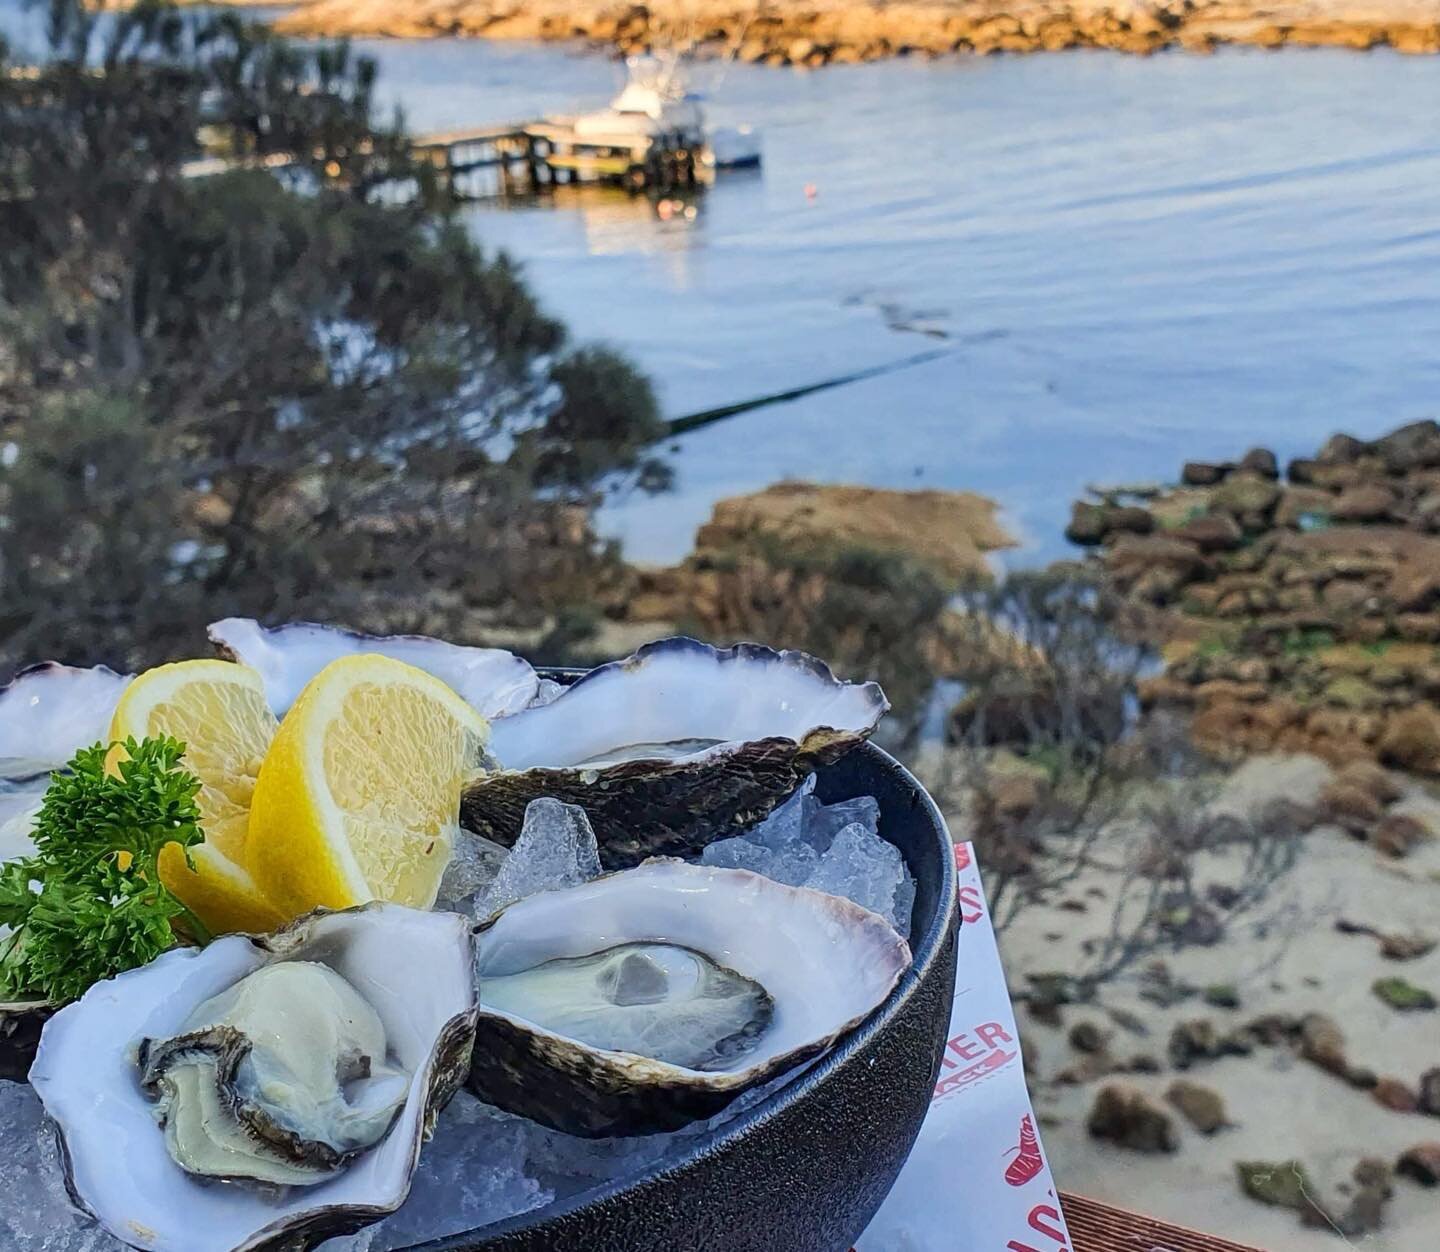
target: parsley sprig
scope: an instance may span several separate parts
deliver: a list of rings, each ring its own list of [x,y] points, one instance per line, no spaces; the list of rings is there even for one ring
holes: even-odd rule
[[[180,930],[199,943],[210,939],[204,925],[162,884],[157,863],[162,847],[174,842],[186,850],[203,839],[196,800],[201,783],[179,764],[186,748],[172,737],[127,739],[114,757],[115,773],[105,769],[112,750],[101,744],[79,751],[63,773],[54,774],[33,829],[34,856],[0,865],[0,923],[12,929],[0,942],[0,1001],[42,999],[59,1004],[79,997],[95,982],[146,963],[178,942]]]

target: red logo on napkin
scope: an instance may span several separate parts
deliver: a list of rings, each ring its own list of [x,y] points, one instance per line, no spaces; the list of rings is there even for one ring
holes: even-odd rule
[[[978,1025],[971,1031],[959,1033],[948,1040],[941,1064],[941,1075],[932,1098],[934,1100],[977,1082],[1004,1068],[1020,1056],[1012,1036],[999,1023],[989,1022]]]
[[[1005,1181],[1012,1187],[1022,1186],[1043,1172],[1044,1164],[1031,1115],[1022,1116],[1018,1147],[1009,1150],[1018,1154],[1005,1170]]]

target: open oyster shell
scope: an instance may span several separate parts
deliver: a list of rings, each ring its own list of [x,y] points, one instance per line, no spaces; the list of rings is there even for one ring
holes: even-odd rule
[[[81,669],[51,661],[40,663],[20,671],[8,685],[0,688],[0,785],[39,779],[64,766],[78,750],[106,739],[116,704],[132,676],[118,674],[104,665]]]
[[[461,824],[505,846],[515,843],[529,801],[545,795],[583,806],[592,821],[607,868],[624,868],[655,854],[692,854],[716,837],[759,821],[812,771],[837,759],[870,735],[889,706],[878,684],[841,682],[823,663],[803,653],[744,643],[722,650],[682,636],[650,643],[628,658],[593,669],[549,703],[494,722],[489,749],[499,767],[473,782],[462,799]]]
[[[525,708],[537,694],[539,678],[526,660],[502,649],[462,646],[423,636],[373,636],[337,627],[311,623],[295,623],[268,628],[251,619],[227,618],[209,625],[207,634],[222,655],[253,667],[261,673],[270,704],[277,717],[283,716],[308,681],[337,657],[358,653],[376,653],[413,665],[446,682],[487,718],[498,718]]]
[[[67,1185],[75,1202],[118,1238],[136,1248],[165,1252],[300,1252],[333,1235],[354,1231],[398,1208],[406,1198],[424,1135],[465,1074],[473,1041],[476,1012],[471,943],[466,919],[457,914],[421,912],[385,903],[340,912],[312,914],[270,937],[227,936],[202,949],[178,949],[141,968],[96,985],[81,1000],[58,1011],[44,1029],[30,1080],[60,1132]],[[317,1185],[276,1189],[198,1179],[176,1165],[140,1080],[140,1043],[177,1036],[194,1010],[261,968],[286,961],[319,962],[345,979],[379,1014],[395,1064],[410,1074],[409,1095],[381,1142]]]
[[[475,937],[481,1008],[469,1085],[483,1100],[568,1133],[593,1137],[664,1132],[715,1114],[740,1094],[824,1051],[881,1004],[912,962],[908,945],[882,918],[843,898],[781,884],[745,870],[717,869],[663,857],[576,887],[527,896],[480,925]],[[740,1002],[736,1021],[702,1040],[678,1040],[663,1019],[651,1017],[640,1030],[647,1041],[708,1053],[701,1069],[629,1051],[602,1048],[543,1024],[564,1019],[572,1028],[580,1018],[573,981],[560,996],[548,996],[544,984],[558,971],[565,977],[599,953],[642,951],[648,945],[695,954],[720,971]],[[639,1003],[651,1008],[674,1002],[690,1031],[687,978],[618,993],[613,967],[600,966],[604,995],[623,1014]],[[597,1017],[583,1024],[583,1033],[616,1037],[614,1024]],[[487,986],[505,985],[504,1008],[487,997]],[[536,990],[528,995],[514,980],[528,973]]]

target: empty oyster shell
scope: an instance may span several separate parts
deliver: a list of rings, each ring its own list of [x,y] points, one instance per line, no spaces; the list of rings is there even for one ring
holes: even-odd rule
[[[745,643],[723,650],[684,637],[651,642],[629,658],[591,670],[551,702],[494,722],[489,749],[500,767],[473,782],[462,800],[461,825],[508,847],[517,838],[528,802],[544,795],[583,806],[592,821],[606,867],[623,868],[654,854],[692,854],[716,837],[757,822],[814,770],[835,760],[869,736],[889,706],[878,684],[841,682],[823,663],[803,653]]]
[[[824,1051],[883,1002],[912,961],[908,945],[882,918],[840,897],[781,884],[744,870],[717,869],[663,858],[571,888],[532,895],[509,906],[480,926],[475,939],[481,1008],[469,1085],[483,1100],[569,1133],[585,1136],[634,1135],[673,1129],[714,1114],[745,1091]]]
[[[458,914],[422,912],[387,903],[340,912],[314,914],[269,937],[226,936],[203,949],[181,949],[92,988],[81,1000],[62,1009],[46,1024],[29,1078],[62,1135],[67,1185],[74,1200],[117,1237],[134,1247],[162,1252],[253,1252],[310,1248],[329,1235],[355,1230],[397,1209],[407,1196],[424,1134],[460,1082],[469,1063],[476,1014],[471,943],[466,920]],[[141,1078],[156,1081],[185,1054],[174,1046],[200,1009],[258,972],[291,962],[314,962],[341,978],[374,1011],[388,1042],[387,1067],[408,1074],[403,1103],[378,1144],[342,1153],[327,1176],[312,1185],[258,1188],[197,1178],[175,1163]]]
[[[252,619],[228,618],[209,625],[208,636],[222,654],[260,671],[275,716],[283,716],[307,683],[332,660],[355,653],[377,653],[413,665],[446,682],[486,717],[493,719],[524,709],[537,694],[539,680],[532,667],[522,658],[502,649],[462,646],[423,636],[372,636],[342,628],[310,623],[296,623],[267,628]]]
[[[107,739],[110,722],[120,696],[132,676],[118,674],[104,665],[81,669],[55,662],[43,662],[20,671],[8,685],[0,688],[0,781],[12,783],[41,778],[66,764],[77,750]]]

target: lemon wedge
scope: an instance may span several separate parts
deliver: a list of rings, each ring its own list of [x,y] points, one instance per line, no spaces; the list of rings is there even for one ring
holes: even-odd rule
[[[190,660],[162,666],[141,674],[125,689],[109,727],[112,740],[170,735],[187,745],[182,763],[202,784],[197,800],[205,841],[189,850],[195,868],[187,865],[184,849],[173,843],[162,850],[159,860],[161,881],[214,932],[273,930],[284,918],[266,900],[246,868],[246,843],[250,805],[260,767],[278,725],[267,704],[261,675],[251,668],[223,660]]]
[[[490,728],[485,719],[447,684],[412,666],[380,655],[362,654],[336,659],[311,680],[284,718],[266,758],[255,789],[247,847],[248,863],[265,895],[290,918],[318,906],[344,908],[379,899],[421,908],[432,906],[451,850],[462,785],[478,764]]]

